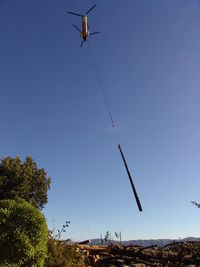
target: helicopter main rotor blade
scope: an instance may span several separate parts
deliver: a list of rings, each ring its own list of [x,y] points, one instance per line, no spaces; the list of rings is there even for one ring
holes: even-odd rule
[[[67,12],[72,15],[81,16],[82,18],[82,15],[80,14],[69,11]]]
[[[101,32],[99,31],[95,32],[89,34],[91,35],[98,34]]]
[[[74,23],[73,25],[80,33],[81,31]]]
[[[86,13],[86,15],[93,10],[96,6],[96,4],[94,4]]]
[[[83,44],[83,42],[82,40],[80,47],[82,48]]]

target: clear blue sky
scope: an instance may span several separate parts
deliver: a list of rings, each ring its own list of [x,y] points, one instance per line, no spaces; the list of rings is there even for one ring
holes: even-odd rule
[[[51,228],[54,219],[56,227],[60,228],[66,219],[72,221],[68,232],[62,237],[78,240],[98,237],[108,230],[112,232],[122,230],[122,239],[157,238],[175,238],[191,236],[200,236],[200,210],[193,206],[190,201],[200,201],[200,75],[200,0],[151,0],[107,1],[21,0],[0,0],[0,81],[1,147],[0,156],[19,156],[23,161],[26,155],[31,155],[40,167],[45,168],[52,181],[48,203],[43,211]],[[95,2],[97,6],[88,17],[91,31],[101,30],[101,34],[91,37],[90,42],[116,125],[116,129],[112,129],[100,89],[98,79],[91,60],[87,43],[80,49],[80,34],[72,27],[73,23],[80,27],[81,23],[80,18],[64,13],[69,10],[81,13],[90,8]],[[138,211],[117,145],[121,144],[143,207],[142,214]]]

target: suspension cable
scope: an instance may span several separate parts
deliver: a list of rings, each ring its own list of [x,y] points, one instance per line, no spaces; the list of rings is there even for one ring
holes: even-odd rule
[[[106,108],[110,118],[111,124],[112,122],[112,127],[115,128],[115,126],[110,109],[107,98],[105,92],[104,86],[103,85],[100,74],[98,70],[97,65],[94,58],[90,44],[89,40],[88,42],[88,46],[91,58],[94,66],[99,83],[101,92],[103,96]],[[136,190],[130,173],[124,156],[120,145],[118,145],[119,150],[125,166],[127,172],[131,185],[136,201],[139,211],[142,212],[142,207],[138,196]]]
[[[106,96],[104,87],[102,81],[100,74],[98,70],[97,65],[95,61],[94,57],[90,44],[89,40],[87,41],[90,54],[92,60],[96,73],[99,83],[101,92],[103,96],[107,112],[108,112],[110,120],[112,124],[112,127],[115,128],[115,126],[112,115],[110,109],[107,98]]]

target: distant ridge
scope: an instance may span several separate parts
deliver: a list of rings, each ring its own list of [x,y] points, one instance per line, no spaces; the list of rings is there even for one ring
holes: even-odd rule
[[[132,245],[145,246],[143,247],[151,246],[155,245],[164,246],[173,242],[185,242],[189,241],[196,242],[200,242],[200,238],[190,237],[186,237],[188,238],[178,239],[142,239],[135,240],[121,241],[122,245],[127,246]],[[91,239],[91,244],[94,245],[101,245],[101,239]],[[120,241],[112,240],[111,241],[105,242],[102,244],[106,245],[110,243],[113,243],[118,244],[119,242]]]

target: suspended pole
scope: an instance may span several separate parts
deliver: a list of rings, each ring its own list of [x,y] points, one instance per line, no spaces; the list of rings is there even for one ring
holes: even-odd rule
[[[95,69],[96,73],[99,83],[102,95],[103,95],[104,100],[107,111],[109,115],[110,120],[112,124],[112,127],[115,128],[114,120],[113,119],[110,109],[107,98],[105,92],[105,91],[101,78],[100,74],[98,70],[97,65],[94,58],[91,48],[89,41],[88,40],[88,45],[91,58]]]
[[[131,175],[129,171],[128,166],[127,164],[124,156],[120,145],[118,145],[118,147],[120,151],[125,167],[130,181],[132,188],[136,201],[139,211],[142,212],[142,207],[138,196],[133,182]]]

